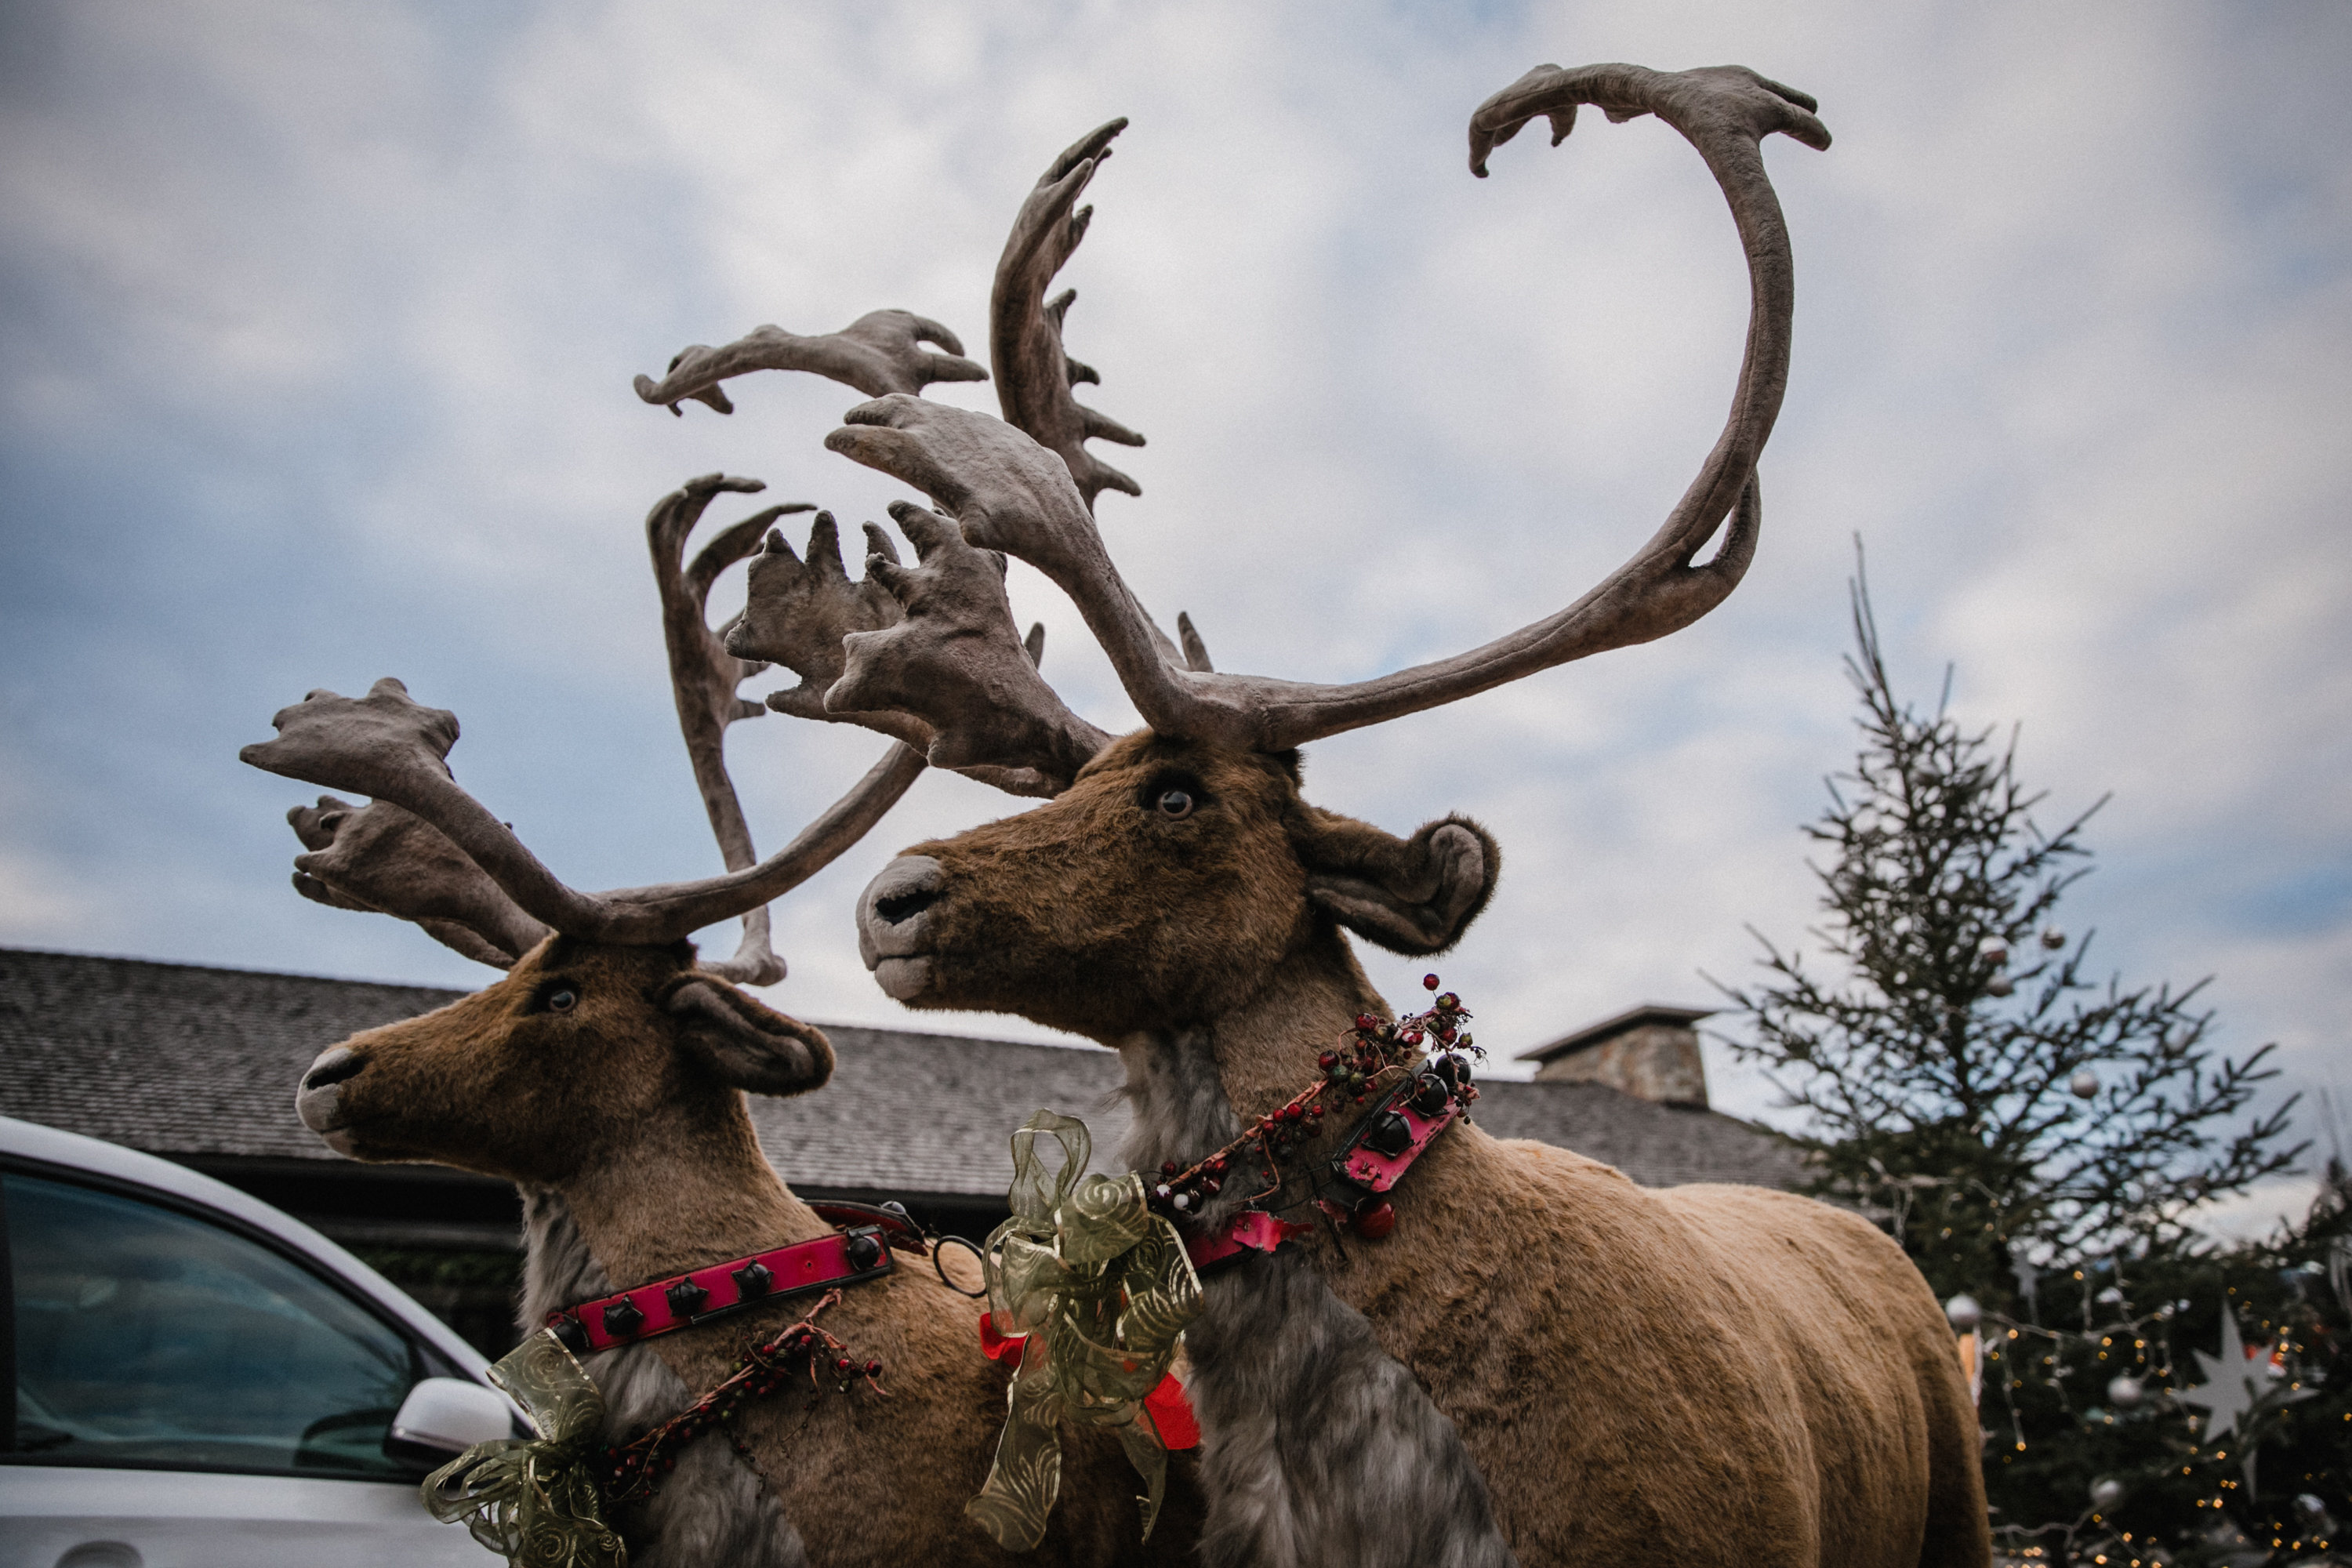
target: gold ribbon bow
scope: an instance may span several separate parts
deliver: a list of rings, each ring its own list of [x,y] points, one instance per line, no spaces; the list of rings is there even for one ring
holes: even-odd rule
[[[586,1462],[604,1423],[604,1406],[600,1392],[572,1354],[550,1331],[541,1331],[491,1367],[488,1376],[523,1405],[540,1436],[532,1439],[506,1438],[478,1444],[426,1478],[421,1488],[425,1507],[443,1523],[463,1520],[475,1539],[518,1568],[627,1568],[626,1546],[603,1521],[598,1487]]]
[[[993,1327],[1001,1336],[1027,1335],[1008,1394],[1009,1413],[990,1476],[966,1510],[1006,1550],[1029,1551],[1040,1542],[1060,1484],[1061,1457],[1056,1424],[1063,1417],[1114,1430],[1147,1489],[1139,1499],[1144,1539],[1149,1538],[1162,1500],[1167,1450],[1142,1402],[1168,1373],[1182,1331],[1202,1309],[1201,1289],[1181,1238],[1168,1220],[1149,1211],[1141,1175],[1085,1175],[1091,1142],[1083,1121],[1040,1110],[1011,1137],[1015,1175],[1009,1197],[1012,1216],[991,1234],[984,1254]],[[1058,1142],[1064,1157],[1058,1170],[1048,1172],[1034,1147],[1041,1132]]]

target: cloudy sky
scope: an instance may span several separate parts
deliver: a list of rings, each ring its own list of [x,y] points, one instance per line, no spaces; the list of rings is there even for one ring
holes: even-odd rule
[[[2276,1041],[2293,1088],[2344,1086],[2352,988],[2352,578],[2344,544],[2352,409],[2352,11],[2337,5],[593,5],[13,4],[0,28],[0,942],[340,975],[478,984],[488,975],[394,921],[317,909],[287,888],[294,786],[235,762],[282,703],[392,674],[464,720],[457,773],[575,886],[624,886],[717,869],[671,718],[639,521],[684,477],[722,468],[860,521],[905,491],[820,447],[855,394],[806,377],[738,383],[736,416],[647,409],[629,378],[765,321],[818,332],[885,305],[940,317],[981,350],[988,279],[1011,213],[1056,150],[1113,114],[1134,121],[1096,184],[1069,342],[1104,374],[1089,399],[1151,440],[1111,456],[1146,491],[1102,502],[1111,548],[1155,611],[1191,610],[1223,668],[1350,679],[1471,645],[1567,603],[1645,538],[1693,473],[1726,408],[1747,302],[1732,228],[1696,155],[1654,120],[1511,144],[1481,183],[1464,167],[1468,110],[1537,62],[1744,63],[1819,96],[1834,149],[1769,148],[1796,245],[1800,314],[1788,402],[1766,462],[1765,542],[1742,590],[1693,630],[1311,751],[1313,797],[1401,831],[1451,809],[1487,821],[1507,850],[1496,903],[1444,969],[1507,1055],[1644,999],[1700,1004],[1753,961],[1748,927],[1800,942],[1815,900],[1800,828],[1852,750],[1844,586],[1860,533],[1898,679],[1927,701],[1950,660],[1962,716],[2008,727],[2054,822],[2112,791],[2067,919],[2129,983],[2209,975],[2227,1047]],[[1007,797],[934,773],[874,837],[776,911],[793,975],[772,999],[817,1020],[903,1021],[858,965],[848,913],[856,889],[899,845],[1003,814]],[[872,736],[772,716],[734,731],[733,763],[763,848],[780,845],[871,760]],[[1047,668],[1075,706],[1114,729],[1133,718],[1067,603],[1016,568],[1015,611],[1049,626]],[[1717,1057],[1718,1102],[1758,1114],[1770,1093]],[[1398,996],[1420,966],[1379,958],[1374,973]],[[992,411],[988,387],[939,395]]]

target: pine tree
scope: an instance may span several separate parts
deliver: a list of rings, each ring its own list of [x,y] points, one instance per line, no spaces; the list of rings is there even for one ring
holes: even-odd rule
[[[1826,852],[1814,959],[1762,937],[1764,983],[1725,989],[1745,1027],[1726,1044],[1764,1067],[1790,1107],[1804,1112],[1818,1194],[1871,1213],[1905,1247],[1960,1325],[1981,1332],[1987,1477],[1999,1541],[2042,1559],[2129,1563],[2160,1539],[2171,1562],[2223,1561],[2231,1551],[2308,1556],[2315,1529],[2296,1527],[2301,1477],[2343,1474],[2342,1388],[2317,1403],[2306,1397],[2342,1341],[2345,1302],[2312,1291],[2308,1253],[2345,1229],[2340,1211],[2258,1249],[2216,1250],[2189,1223],[2195,1205],[2290,1169],[2302,1150],[2285,1142],[2294,1100],[2249,1119],[2272,1047],[2233,1059],[2211,1049],[2200,991],[2092,979],[2090,932],[2070,941],[2056,922],[2061,897],[2091,867],[2083,830],[2099,804],[2045,834],[2015,769],[2017,739],[1964,728],[1948,711],[1951,675],[1933,712],[1920,713],[1894,691],[1860,569],[1852,587],[1861,747],[1853,771],[1829,780],[1830,805],[1806,831]],[[2280,1346],[2277,1395],[2255,1413],[2256,1437],[2271,1444],[2259,1507],[2225,1442],[2202,1449],[2179,1394],[2204,1381],[2189,1350],[2213,1352],[2226,1300],[2248,1345]],[[2277,1453],[2275,1440],[2291,1427],[2320,1445]],[[2243,1547],[2213,1538],[2224,1517],[2248,1531]]]

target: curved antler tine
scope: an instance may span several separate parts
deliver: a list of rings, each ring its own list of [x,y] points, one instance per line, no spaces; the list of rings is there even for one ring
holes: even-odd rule
[[[584,938],[626,940],[614,935],[614,910],[604,900],[576,893],[546,870],[508,827],[454,782],[444,759],[459,734],[455,714],[416,704],[396,679],[377,680],[365,698],[353,700],[320,689],[273,716],[278,739],[242,747],[238,756],[250,766],[325,788],[347,791],[394,802],[436,827],[529,915],[554,930]]]
[[[1565,610],[1468,653],[1366,682],[1331,687],[1219,676],[1216,703],[1255,712],[1260,745],[1286,747],[1454,700],[1561,663],[1667,635],[1706,615],[1736,586],[1752,555],[1762,508],[1754,468],[1777,416],[1787,377],[1794,279],[1785,221],[1761,157],[1761,138],[1779,132],[1819,150],[1831,144],[1811,98],[1737,66],[1666,74],[1614,63],[1570,70],[1540,67],[1480,106],[1470,124],[1471,167],[1483,177],[1487,153],[1538,114],[1550,118],[1556,143],[1570,132],[1578,103],[1597,104],[1616,122],[1651,112],[1673,126],[1700,153],[1726,196],[1750,265],[1751,314],[1739,377],[1727,425],[1696,478],[1659,530],[1625,564]],[[1702,567],[1694,559],[1728,516],[1732,524],[1716,557]]]
[[[1070,389],[1081,382],[1099,384],[1096,371],[1068,356],[1063,343],[1063,320],[1076,293],[1067,289],[1048,303],[1045,291],[1085,236],[1093,209],[1073,207],[1128,121],[1122,117],[1096,129],[1059,154],[1024,201],[1000,259],[992,290],[990,351],[1004,418],[1063,458],[1089,510],[1104,488],[1139,496],[1137,481],[1093,456],[1083,444],[1093,437],[1140,447],[1145,437],[1076,401]]]
[[[901,743],[894,743],[856,784],[785,847],[751,868],[697,881],[618,890],[601,896],[616,910],[615,927],[631,934],[613,939],[653,942],[671,940],[765,904],[800,885],[857,843],[926,770],[924,755]]]
[[[443,942],[481,961],[505,968],[549,934],[549,928],[530,917],[444,835],[401,806],[382,799],[362,808],[329,795],[314,807],[295,807],[288,818],[309,852],[296,858],[295,886],[306,897],[341,908],[383,913],[416,922]]]
[[[727,649],[740,657],[755,658],[789,668],[802,678],[798,687],[769,694],[768,707],[798,718],[857,723],[927,752],[933,737],[928,727],[906,714],[833,712],[825,708],[825,694],[840,679],[845,665],[842,640],[850,633],[878,630],[897,624],[902,613],[896,598],[871,575],[853,583],[844,568],[835,521],[830,512],[819,511],[812,526],[805,561],[795,555],[780,531],[772,531],[751,562],[745,610],[725,638]],[[867,524],[869,542],[878,537],[882,552],[893,552],[887,536]]]
[[[1035,662],[1015,627],[1004,590],[1003,557],[971,546],[954,521],[909,503],[898,502],[890,510],[919,555],[915,566],[899,565],[877,553],[868,557],[867,571],[895,595],[906,614],[897,626],[845,638],[845,674],[826,694],[827,708],[845,712],[883,710],[912,713],[932,731],[928,755],[933,766],[980,771],[987,781],[1017,793],[1058,793],[1109,739],[1069,711],[1037,673]]]
[[[722,492],[754,493],[766,488],[761,480],[714,474],[698,477],[656,502],[646,520],[647,540],[658,592],[676,711],[699,794],[725,865],[730,871],[750,868],[757,858],[751,835],[725,760],[725,731],[733,721],[764,715],[766,707],[739,696],[740,683],[765,667],[730,653],[707,621],[707,598],[720,572],[755,551],[766,526],[786,512],[811,510],[806,502],[770,508],[721,531],[686,565],[685,547],[710,501]],[[765,918],[754,922],[747,917],[743,944],[726,966],[731,977],[766,985],[784,978],[785,963],[767,946]]]
[[[965,357],[958,336],[939,322],[904,310],[887,310],[867,313],[838,333],[800,337],[770,323],[723,347],[692,344],[674,357],[661,381],[639,374],[633,383],[640,398],[682,416],[682,401],[700,400],[722,415],[733,410],[719,384],[730,378],[761,370],[806,371],[847,384],[870,397],[893,393],[919,394],[929,383],[987,380],[987,371]],[[926,352],[926,342],[946,350],[944,354]]]

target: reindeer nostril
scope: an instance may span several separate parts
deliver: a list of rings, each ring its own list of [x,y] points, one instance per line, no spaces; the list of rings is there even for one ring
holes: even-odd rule
[[[935,903],[940,896],[936,890],[923,889],[902,894],[886,897],[877,900],[875,910],[884,921],[896,925],[914,917]]]
[[[316,1066],[305,1076],[301,1086],[304,1090],[317,1089],[352,1079],[366,1068],[366,1059],[352,1052],[343,1052]]]

